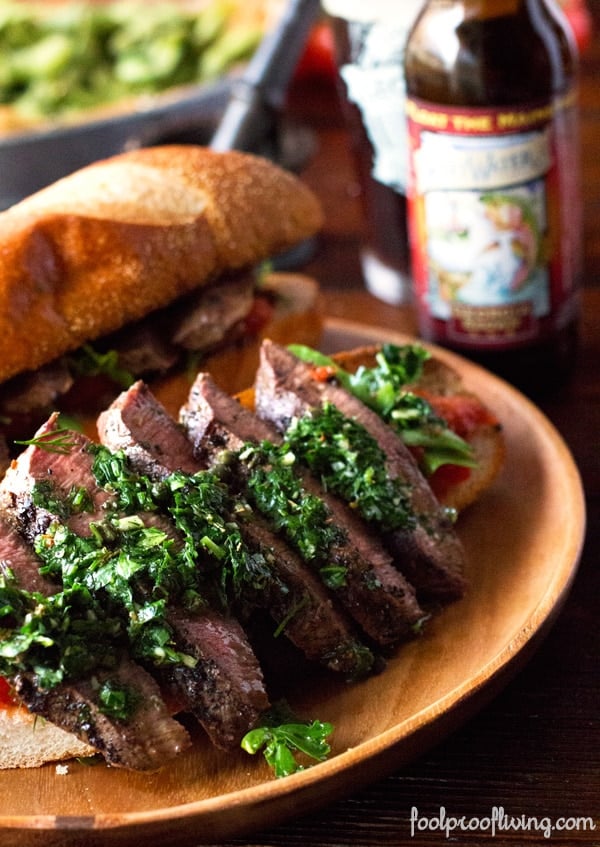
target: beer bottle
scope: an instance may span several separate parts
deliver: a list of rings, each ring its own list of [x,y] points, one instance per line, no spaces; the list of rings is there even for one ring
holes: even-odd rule
[[[409,143],[409,222],[415,300],[422,336],[469,356],[530,394],[540,394],[563,384],[573,369],[577,344],[578,308],[582,258],[576,91],[577,59],[572,37],[553,0],[428,0],[409,36],[405,57]]]
[[[363,275],[367,288],[376,296],[395,305],[411,298],[410,267],[406,213],[407,147],[404,70],[404,52],[409,31],[425,0],[322,0],[322,4],[329,17],[334,37],[342,103],[349,129],[366,224],[366,240],[361,253]]]

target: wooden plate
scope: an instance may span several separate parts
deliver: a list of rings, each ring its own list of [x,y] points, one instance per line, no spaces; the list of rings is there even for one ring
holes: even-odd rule
[[[316,673],[314,679],[295,678],[296,667],[291,667],[288,700],[300,716],[331,721],[335,727],[333,755],[329,760],[286,779],[275,780],[261,759],[215,752],[200,734],[192,751],[157,775],[140,775],[71,761],[66,775],[59,775],[54,767],[0,773],[0,846],[109,845],[147,843],[182,847],[241,835],[329,803],[388,773],[418,755],[465,720],[490,699],[531,654],[557,614],[575,574],[585,529],[585,507],[578,471],[561,437],[536,407],[508,385],[466,361],[438,350],[463,376],[465,383],[481,396],[504,423],[508,450],[504,471],[483,499],[460,517],[459,531],[468,551],[470,588],[467,597],[438,616],[420,640],[403,647],[382,674],[350,687]],[[329,352],[383,340],[405,342],[407,337],[341,321],[328,321],[322,347]]]

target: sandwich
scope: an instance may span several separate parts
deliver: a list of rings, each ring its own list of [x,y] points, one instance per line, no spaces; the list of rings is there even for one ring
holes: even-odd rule
[[[28,767],[99,754],[112,766],[150,772],[164,766],[192,743],[180,713],[195,718],[217,748],[256,751],[259,738],[269,739],[298,738],[298,718],[279,726],[272,691],[285,688],[285,679],[270,678],[283,641],[296,659],[347,681],[383,671],[390,656],[426,630],[429,620],[468,591],[466,555],[455,527],[457,514],[484,494],[502,465],[502,426],[451,370],[416,346],[364,348],[328,358],[316,352],[320,326],[316,286],[294,278],[283,311],[256,268],[271,256],[316,233],[322,219],[317,200],[298,180],[257,156],[172,146],[131,152],[91,166],[38,193],[0,216],[0,314],[4,316],[0,360],[6,436],[42,416],[34,437],[22,436],[0,485],[0,768]],[[67,374],[67,390],[41,391],[45,402],[9,410],[6,398],[23,397],[22,386],[37,380],[45,389],[51,372]],[[169,352],[166,366],[133,368],[126,354],[138,354],[143,337]],[[330,727],[314,718],[300,734],[317,760],[327,754]],[[465,476],[442,490],[438,472],[448,466],[469,471]],[[278,776],[294,771],[294,755],[277,747]],[[419,425],[397,428],[397,419],[420,417]],[[85,371],[82,359],[110,366]],[[220,314],[228,326],[212,333]],[[201,346],[179,343],[193,336]]]
[[[218,375],[227,390],[241,390],[251,379],[258,339],[267,333],[278,339],[291,333],[294,340],[317,343],[321,329],[317,283],[303,275],[269,274],[269,260],[317,233],[322,213],[315,196],[296,178],[263,158],[236,152],[219,153],[186,144],[133,150],[94,164],[60,180],[0,214],[0,418],[5,441],[30,435],[53,409],[93,422],[98,411],[138,377],[149,380],[167,406],[175,412],[189,389],[189,376],[200,364]]]
[[[307,667],[322,668],[346,681],[384,671],[387,659],[427,629],[429,620],[468,591],[466,555],[455,529],[456,511],[434,495],[418,456],[379,410],[344,383],[355,364],[371,372],[380,353],[393,362],[403,357],[424,359],[418,348],[351,351],[315,364],[316,351],[292,350],[265,338],[251,395],[231,396],[206,372],[198,372],[177,417],[173,418],[141,379],[121,393],[97,418],[98,445],[83,434],[63,428],[53,414],[11,466],[0,486],[0,538],[4,576],[0,579],[5,639],[0,655],[0,669],[8,680],[0,717],[0,767],[22,767],[99,752],[113,766],[149,771],[165,764],[191,743],[173,714],[194,714],[217,748],[256,751],[255,738],[288,738],[303,722],[273,726],[272,666],[263,653],[278,654],[282,638]],[[476,438],[466,450],[483,465],[477,487],[469,486],[470,503],[482,496],[499,470],[503,447],[500,425],[488,410],[484,428],[493,427],[496,450],[479,451]],[[61,621],[58,635],[46,628],[39,646],[26,613],[33,602],[43,623],[69,595],[71,617]],[[434,360],[435,384],[439,396],[471,397],[453,372]],[[333,728],[312,718],[305,734],[317,733],[316,759],[329,749],[322,736]],[[255,639],[253,627],[257,614],[271,621],[268,644]],[[125,692],[132,692],[133,715],[120,712]],[[85,654],[91,620],[96,660]],[[422,379],[431,381],[409,368],[414,396]],[[276,760],[289,762],[279,776],[293,771],[288,751]],[[64,658],[75,653],[81,664],[74,670]],[[142,638],[139,620],[151,623]],[[65,632],[73,639],[61,653]],[[285,689],[285,677],[273,686]]]

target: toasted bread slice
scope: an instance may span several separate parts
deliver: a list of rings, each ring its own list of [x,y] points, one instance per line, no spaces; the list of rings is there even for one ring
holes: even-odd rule
[[[0,769],[40,767],[43,763],[92,756],[96,751],[73,735],[40,718],[35,717],[22,706],[4,706],[0,707]]]

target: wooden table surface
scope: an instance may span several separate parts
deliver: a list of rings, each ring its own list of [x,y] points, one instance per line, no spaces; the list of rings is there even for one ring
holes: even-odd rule
[[[588,511],[587,538],[576,581],[556,624],[532,660],[493,702],[452,736],[441,740],[433,749],[392,775],[307,817],[294,819],[275,829],[226,843],[254,847],[305,845],[309,847],[405,847],[433,847],[444,843],[501,847],[542,844],[564,847],[579,844],[600,845],[600,739],[598,713],[600,702],[599,648],[600,644],[600,38],[600,2],[591,8],[597,22],[594,43],[582,58],[581,99],[585,221],[585,278],[579,367],[572,385],[559,397],[541,403],[543,409],[565,439],[582,473]],[[288,113],[308,151],[302,175],[322,199],[326,215],[325,228],[307,270],[318,278],[324,290],[327,314],[398,330],[415,330],[412,309],[392,307],[377,300],[364,290],[358,258],[363,224],[352,163],[335,95],[325,84],[312,81],[310,88],[293,90]],[[444,834],[430,831],[410,833],[410,809],[416,805],[423,816],[436,817],[443,806],[449,814],[475,820],[489,816],[494,807],[503,807],[508,814],[553,821],[573,817],[593,817],[596,831],[577,829],[564,836],[555,831],[549,839],[538,831],[490,834],[479,829],[447,839]]]

